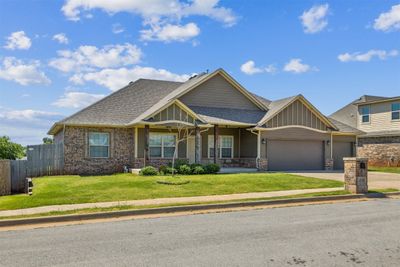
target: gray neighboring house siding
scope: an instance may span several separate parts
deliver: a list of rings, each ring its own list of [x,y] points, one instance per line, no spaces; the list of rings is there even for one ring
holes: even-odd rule
[[[395,121],[391,120],[391,103],[400,103],[400,97],[385,97],[365,95],[352,102],[336,112],[329,116],[331,118],[359,130],[356,148],[356,154],[360,157],[368,157],[370,166],[400,166],[400,121]],[[362,123],[361,118],[361,107],[368,106],[370,109],[370,121],[366,123]]]

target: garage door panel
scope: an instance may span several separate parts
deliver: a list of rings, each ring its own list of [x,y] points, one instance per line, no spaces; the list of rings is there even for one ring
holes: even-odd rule
[[[336,170],[340,170],[344,169],[344,163],[343,158],[346,157],[352,157],[353,151],[352,146],[353,146],[352,142],[333,142],[333,151],[334,169]]]
[[[320,141],[311,141],[289,140],[268,140],[267,147],[267,153],[269,170],[277,171],[292,170],[322,170],[324,165],[323,158],[323,143]]]

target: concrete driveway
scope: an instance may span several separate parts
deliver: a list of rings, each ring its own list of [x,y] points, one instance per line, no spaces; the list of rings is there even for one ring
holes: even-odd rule
[[[380,189],[391,188],[400,189],[400,174],[389,173],[377,172],[368,172],[368,183],[369,189]],[[339,171],[294,171],[289,173],[303,176],[312,177],[323,179],[336,180],[340,181],[344,181],[344,176],[343,171],[337,172]]]

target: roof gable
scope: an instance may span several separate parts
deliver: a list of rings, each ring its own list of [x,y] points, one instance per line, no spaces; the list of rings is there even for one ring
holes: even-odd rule
[[[291,97],[276,101],[273,101],[270,106],[270,110],[269,110],[264,118],[259,122],[259,126],[264,125],[269,128],[276,127],[282,127],[290,125],[299,125],[307,127],[325,131],[329,129],[337,129],[334,124],[330,121],[309,102],[301,95]]]
[[[202,81],[201,83],[197,84],[192,88],[178,95],[180,101],[190,106],[216,107],[223,108],[232,108],[250,110],[265,110],[264,104],[252,94],[243,88],[238,87],[224,75],[220,72],[216,72],[215,74]]]

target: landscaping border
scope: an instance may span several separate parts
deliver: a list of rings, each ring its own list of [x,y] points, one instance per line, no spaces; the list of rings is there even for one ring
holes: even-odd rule
[[[313,203],[332,201],[348,200],[370,198],[385,198],[391,196],[400,195],[400,190],[399,192],[381,193],[356,194],[352,195],[327,196],[299,198],[287,199],[240,202],[234,202],[215,204],[204,204],[181,206],[176,206],[157,208],[131,210],[104,212],[83,214],[51,216],[33,218],[0,220],[0,227],[20,226],[25,225],[31,225],[49,223],[55,223],[79,221],[114,218],[132,216],[166,214],[178,212],[204,211],[211,210],[219,210],[233,208],[267,206],[290,204]]]

